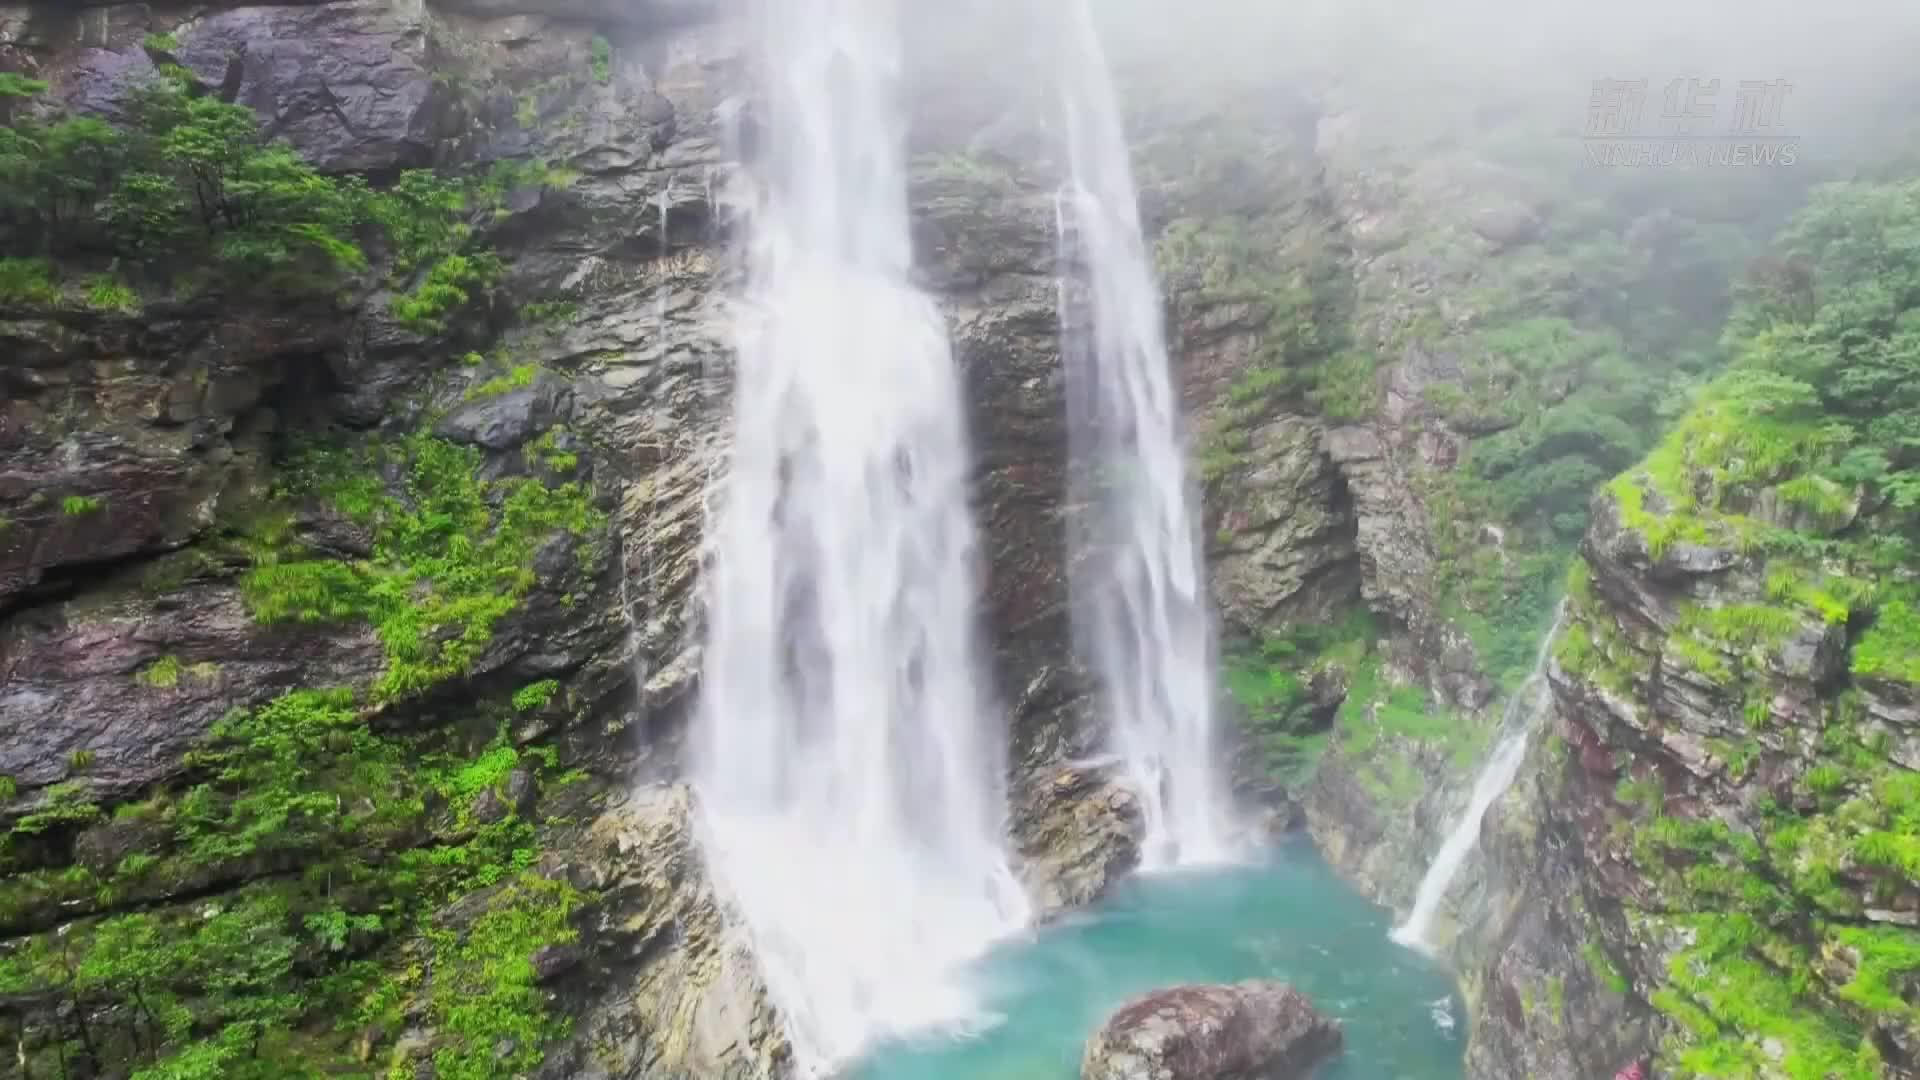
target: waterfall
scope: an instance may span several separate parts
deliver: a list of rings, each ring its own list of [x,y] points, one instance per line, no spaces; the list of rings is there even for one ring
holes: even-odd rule
[[[1003,721],[991,708],[975,653],[976,539],[968,502],[970,463],[959,378],[939,310],[911,284],[903,122],[895,111],[899,37],[892,5],[882,0],[762,0],[756,17],[766,76],[752,169],[757,192],[748,221],[747,288],[735,322],[737,362],[729,458],[707,580],[708,626],[694,759],[704,853],[717,887],[740,916],[804,1076],[836,1069],[876,1039],[975,1020],[975,999],[959,972],[991,942],[1025,925],[1029,907],[1006,856]]]
[[[1563,605],[1540,644],[1531,672],[1505,703],[1493,752],[1475,781],[1466,811],[1451,829],[1417,889],[1414,905],[1406,921],[1391,933],[1394,940],[1412,948],[1431,949],[1432,922],[1451,885],[1478,842],[1481,823],[1490,806],[1512,785],[1538,720],[1546,714],[1550,696],[1545,673],[1551,646],[1564,617]]]
[[[1178,402],[1171,381],[1161,302],[1144,242],[1115,90],[1086,0],[1066,0],[1067,21],[1058,50],[1070,174],[1059,200],[1062,347],[1066,359],[1074,465],[1073,586],[1076,630],[1102,681],[1113,746],[1141,797],[1147,825],[1143,864],[1150,867],[1223,860],[1234,854],[1224,780],[1215,752],[1213,646],[1197,501],[1186,470]]]

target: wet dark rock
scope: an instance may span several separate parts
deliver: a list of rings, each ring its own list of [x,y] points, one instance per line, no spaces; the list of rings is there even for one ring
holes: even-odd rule
[[[303,385],[314,376],[313,358],[339,343],[339,313],[288,305],[269,311],[241,308],[225,312],[205,306],[162,306],[144,320],[64,312],[44,318],[0,318],[0,355],[13,350],[14,361],[0,376],[0,590],[0,604],[45,580],[133,557],[148,557],[186,544],[212,528],[226,494],[257,475],[277,418],[273,406],[287,385]]]
[[[1662,553],[1657,563],[1658,569],[1666,575],[1695,575],[1712,573],[1732,567],[1739,558],[1738,553],[1726,548],[1681,541],[1672,542]]]
[[[570,945],[548,945],[536,950],[530,959],[536,981],[542,983],[551,982],[578,968],[584,957],[579,949]]]
[[[138,853],[150,853],[162,848],[171,835],[171,827],[161,822],[136,819],[127,819],[99,823],[82,831],[74,840],[75,861],[102,877],[111,876],[127,856]]]
[[[1844,625],[1829,624],[1817,619],[1805,618],[1781,644],[1773,658],[1773,666],[1781,675],[1814,684],[1824,683],[1842,672],[1846,664],[1847,635]]]
[[[155,65],[144,50],[136,48],[119,49],[88,48],[77,50],[72,65],[64,74],[59,87],[62,100],[69,109],[117,118],[122,114],[129,91],[156,75]]]
[[[1023,847],[1023,878],[1044,918],[1093,901],[1138,864],[1144,825],[1142,811],[1135,794],[1105,769],[1062,767],[1055,773],[1031,778],[1017,795],[1014,830]]]
[[[444,418],[435,426],[435,433],[452,441],[472,444],[491,450],[507,450],[522,445],[554,423],[557,413],[554,388],[543,380],[541,384],[525,386],[486,396],[465,404]]]
[[[176,30],[178,60],[203,84],[259,113],[266,131],[291,143],[302,155],[326,172],[385,170],[429,164],[439,136],[438,90],[427,67],[425,11],[420,5],[395,5],[379,0],[338,0],[318,4],[236,7],[187,22]]]
[[[224,584],[194,584],[152,595],[134,578],[119,597],[53,605],[0,623],[0,774],[12,777],[23,792],[71,778],[84,780],[97,794],[134,792],[178,773],[181,756],[230,708],[257,704],[295,687],[354,685],[380,669],[384,653],[368,627],[262,626],[250,618],[235,589]]]
[[[296,518],[293,527],[294,535],[300,543],[317,552],[341,558],[365,558],[373,553],[373,532],[368,525],[328,509],[316,507]]]
[[[1339,1025],[1316,1011],[1307,997],[1284,982],[1249,981],[1231,985],[1177,987],[1150,992],[1121,1006],[1089,1041],[1082,1059],[1081,1080],[1304,1080],[1322,1060],[1337,1051],[1343,1042]]]
[[[691,795],[684,785],[640,789],[594,821],[582,839],[575,883],[598,896],[582,916],[581,947],[593,961],[574,971],[566,982],[597,1003],[578,1023],[571,1038],[553,1047],[535,1076],[539,1080],[605,1080],[646,1076],[670,1080],[759,1080],[786,1075],[791,1050],[748,951],[741,946],[709,879],[695,841]]]
[[[1360,592],[1370,607],[1404,626],[1416,648],[1409,655],[1413,666],[1445,701],[1473,710],[1486,704],[1492,697],[1493,683],[1481,669],[1470,638],[1438,611],[1436,560],[1424,510],[1414,490],[1412,478],[1386,430],[1369,424],[1327,429],[1324,443],[1351,500],[1360,573]]]
[[[1876,728],[1888,736],[1887,757],[1906,768],[1920,770],[1920,689],[1911,684],[1895,680],[1869,678],[1861,680],[1862,700],[1866,713]]]

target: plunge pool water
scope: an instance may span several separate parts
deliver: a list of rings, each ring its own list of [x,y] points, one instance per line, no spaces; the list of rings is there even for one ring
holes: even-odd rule
[[[1451,975],[1430,958],[1389,941],[1390,913],[1370,903],[1337,877],[1309,844],[1293,840],[1250,865],[1135,876],[1094,907],[994,949],[971,974],[989,1017],[981,1030],[967,1036],[939,1035],[880,1046],[852,1073],[851,1080],[1076,1080],[1084,1040],[1119,1003],[1140,992],[1178,983],[1270,978],[1291,982],[1344,1025],[1345,1052],[1318,1070],[1313,1080],[1461,1080],[1465,1027]]]

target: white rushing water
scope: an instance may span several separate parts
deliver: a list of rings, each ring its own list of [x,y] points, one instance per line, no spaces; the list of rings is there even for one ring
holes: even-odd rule
[[[1142,233],[1116,94],[1086,0],[1064,0],[1063,33],[1057,52],[1071,173],[1060,200],[1062,342],[1067,364],[1075,480],[1074,588],[1077,631],[1103,682],[1114,747],[1142,798],[1147,834],[1143,862],[1148,868],[1225,860],[1235,855],[1223,771],[1216,755],[1212,629],[1201,546],[1198,502],[1187,473],[1158,292]]]
[[[959,380],[940,313],[911,284],[903,126],[897,113],[898,29],[888,0],[762,0],[757,15],[766,89],[752,171],[758,190],[748,222],[747,288],[738,322],[732,454],[711,539],[707,636],[694,767],[706,861],[718,886],[742,916],[772,997],[788,1024],[802,1076],[829,1073],[878,1038],[975,1021],[975,999],[957,973],[993,941],[1025,925],[1029,909],[1005,853],[1004,747],[973,647],[976,541],[968,503],[969,450]]]
[[[1418,887],[1415,902],[1405,922],[1391,932],[1392,939],[1410,947],[1431,950],[1432,923],[1450,887],[1477,844],[1482,820],[1491,806],[1512,785],[1539,720],[1546,714],[1550,695],[1545,673],[1551,647],[1564,616],[1563,610],[1557,613],[1539,647],[1531,673],[1505,704],[1492,755],[1476,779],[1466,811],[1451,829]]]

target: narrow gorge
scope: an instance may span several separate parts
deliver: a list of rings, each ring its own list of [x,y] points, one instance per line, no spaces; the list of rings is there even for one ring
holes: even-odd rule
[[[0,1076],[26,1079],[1071,1080],[1092,1033],[1131,995],[1187,984],[1283,979],[1339,1024],[1343,1043],[1314,1080],[1896,1080],[1920,1075],[1920,557],[1920,348],[1919,13],[1893,4],[1621,5],[1580,15],[1493,1],[1265,5],[1237,0],[152,0],[0,6]],[[1744,165],[1610,159],[1630,102],[1652,145],[1775,122]]]

